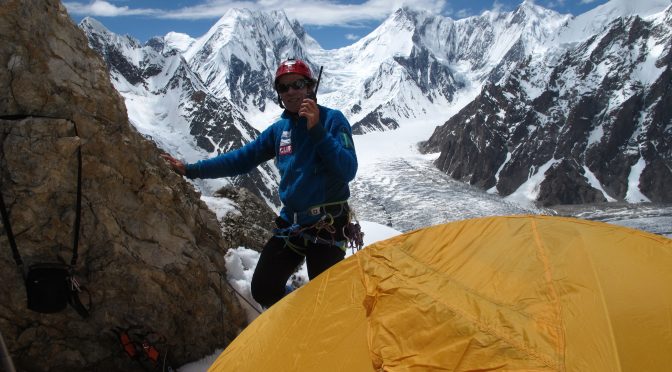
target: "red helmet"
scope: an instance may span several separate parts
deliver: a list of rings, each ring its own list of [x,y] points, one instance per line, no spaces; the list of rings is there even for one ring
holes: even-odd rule
[[[275,78],[275,84],[277,84],[277,80],[282,76],[286,74],[295,73],[303,76],[307,78],[312,81],[314,81],[312,74],[310,69],[306,63],[299,59],[289,59],[282,62],[279,66],[276,71]]]

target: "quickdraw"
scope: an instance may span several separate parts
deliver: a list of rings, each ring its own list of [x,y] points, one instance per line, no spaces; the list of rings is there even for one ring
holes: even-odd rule
[[[351,222],[343,227],[343,235],[347,238],[348,242],[348,247],[354,251],[354,250],[358,251],[362,248],[364,244],[363,240],[364,234],[361,230],[361,226],[356,219],[355,222]]]
[[[345,241],[337,241],[333,239],[327,239],[314,235],[307,234],[306,231],[313,229],[320,231],[324,230],[333,236],[336,232],[334,225],[334,217],[328,213],[323,215],[315,224],[304,227],[295,223],[288,227],[284,228],[279,228],[273,229],[274,236],[285,239],[291,249],[294,245],[289,242],[289,238],[301,237],[308,241],[328,245],[336,246],[344,250],[348,248],[359,251],[363,246],[363,238],[364,234],[361,230],[361,226],[351,210],[351,215],[348,219],[348,223],[344,226],[342,231],[343,235],[346,239]],[[355,222],[353,223],[350,217],[354,217]]]

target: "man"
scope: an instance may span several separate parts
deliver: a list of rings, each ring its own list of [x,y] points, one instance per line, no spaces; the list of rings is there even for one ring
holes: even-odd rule
[[[189,178],[213,178],[233,176],[248,172],[263,162],[274,158],[281,175],[279,193],[283,206],[276,222],[277,228],[263,249],[252,279],[252,294],[256,301],[265,307],[269,307],[285,295],[285,283],[305,258],[310,280],[344,258],[347,241],[344,230],[350,221],[350,211],[346,200],[350,197],[349,183],[355,176],[357,169],[357,159],[353,143],[350,124],[340,111],[317,105],[314,91],[316,82],[307,64],[297,59],[290,59],[281,63],[276,71],[274,86],[278,96],[278,103],[285,109],[279,120],[266,129],[253,141],[241,148],[210,159],[187,165],[168,155],[163,155],[175,171]]]

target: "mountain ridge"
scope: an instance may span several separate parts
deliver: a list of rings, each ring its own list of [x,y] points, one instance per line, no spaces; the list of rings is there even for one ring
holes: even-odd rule
[[[280,112],[276,105],[278,97],[272,89],[273,69],[283,58],[296,57],[306,59],[314,71],[324,66],[318,99],[321,104],[341,109],[351,121],[354,134],[395,129],[410,119],[435,121],[437,125],[448,120],[440,114],[457,102],[455,97],[481,86],[481,94],[489,94],[501,103],[510,105],[500,91],[508,84],[508,94],[521,96],[537,105],[549,105],[556,95],[557,85],[548,85],[544,79],[558,79],[559,70],[552,67],[567,61],[567,55],[597,36],[581,28],[586,23],[583,16],[570,17],[525,1],[512,12],[487,11],[480,15],[455,21],[449,18],[407,8],[398,9],[373,32],[349,46],[333,50],[322,50],[296,21],[292,21],[281,11],[264,13],[246,10],[230,11],[199,39],[181,39],[190,46],[183,55],[186,65],[202,81],[205,95],[229,100],[239,117],[272,121]],[[483,163],[473,164],[462,172],[447,171],[455,178],[465,180],[465,174],[483,174],[472,183],[505,196],[523,192],[519,189],[543,165],[532,161],[522,162],[510,186],[506,186],[505,176],[495,189],[493,180],[510,172],[506,153],[491,154]],[[592,181],[580,183],[587,189],[573,197],[554,198],[554,191],[530,193],[541,203],[625,200],[621,187],[615,187],[606,178],[591,173],[587,177]],[[606,20],[620,19],[612,9],[619,9],[617,0],[613,0],[590,13],[592,17],[607,25]],[[500,122],[495,125],[520,137],[523,112],[513,115],[511,110],[508,122]],[[662,6],[661,0],[650,0],[640,3],[635,11],[649,14],[653,8]],[[437,151],[441,148],[435,138],[424,142],[423,151]],[[468,158],[478,158],[476,151],[457,157],[453,161],[469,164]],[[209,136],[196,141],[213,143],[217,153],[227,150]],[[255,181],[261,183],[275,180],[271,169]],[[245,32],[236,33],[237,38],[230,35],[234,27],[243,27]],[[570,167],[565,169],[582,174],[580,167]],[[229,34],[220,32],[222,25],[227,25]],[[519,79],[521,67],[529,75]],[[513,93],[514,80],[518,89],[526,92]],[[503,110],[492,108],[492,116]],[[475,102],[488,102],[475,96]],[[664,172],[659,164],[655,173]],[[444,162],[448,153],[440,155]],[[565,73],[564,79],[574,79]],[[614,187],[619,191],[604,191]],[[564,106],[568,113],[574,109]],[[598,75],[587,75],[596,80]],[[568,104],[578,103],[567,99]]]
[[[662,184],[672,181],[670,141],[670,115],[662,108],[671,102],[670,81],[670,45],[672,38],[669,25],[664,22],[646,21],[637,15],[613,20],[604,31],[569,49],[553,64],[529,59],[518,64],[516,68],[502,83],[486,85],[475,101],[435,131],[434,135],[423,145],[425,151],[441,150],[441,154],[435,164],[453,177],[505,195],[520,193],[527,189],[536,194],[535,199],[546,205],[601,202],[610,200],[670,202],[672,195]],[[479,130],[477,138],[491,142],[491,146],[470,148],[470,131]],[[473,163],[475,158],[489,165],[489,171],[477,172],[483,168]],[[461,159],[470,159],[472,163],[466,163]]]

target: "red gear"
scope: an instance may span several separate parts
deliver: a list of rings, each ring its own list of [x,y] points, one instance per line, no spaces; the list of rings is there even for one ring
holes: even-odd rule
[[[277,82],[280,77],[286,74],[295,73],[303,76],[312,81],[314,81],[311,71],[307,64],[301,60],[297,59],[288,59],[280,64],[276,71],[275,78],[275,83],[277,86]]]

